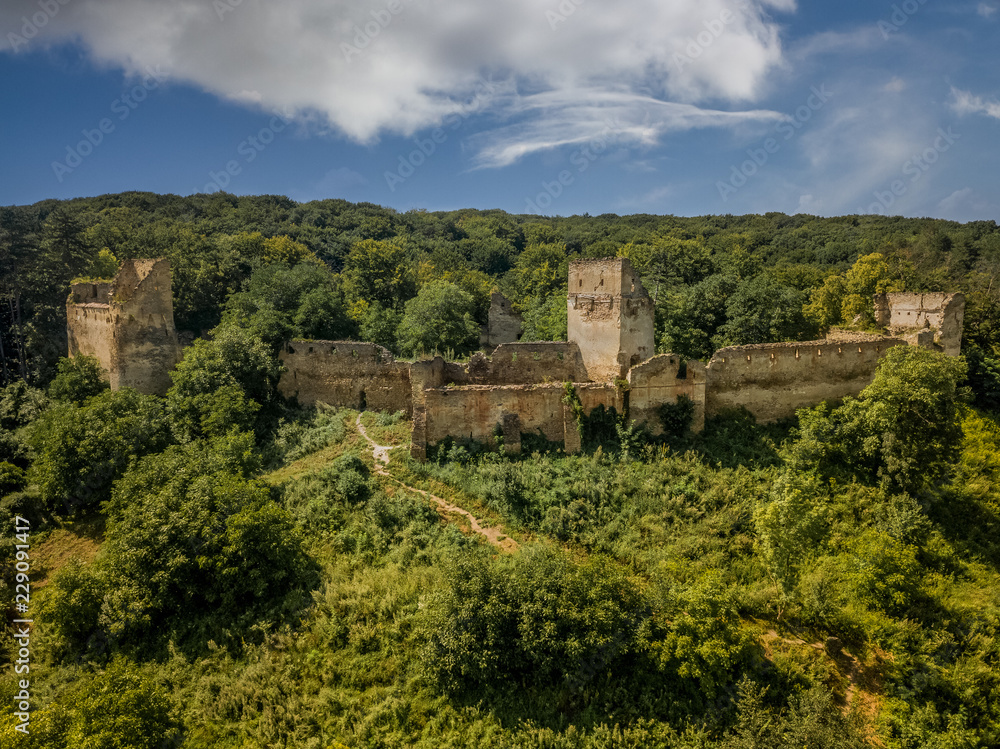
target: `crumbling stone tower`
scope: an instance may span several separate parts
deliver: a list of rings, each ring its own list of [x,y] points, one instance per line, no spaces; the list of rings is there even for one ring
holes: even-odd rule
[[[876,323],[890,334],[901,337],[910,344],[941,350],[947,355],[955,357],[960,356],[966,298],[960,293],[891,293],[874,295]]]
[[[180,360],[181,350],[173,320],[170,262],[162,259],[125,260],[113,282],[73,284],[67,303],[67,328],[69,344],[69,356],[84,355],[94,356],[104,369],[113,390],[128,386],[142,393],[164,395],[171,385],[169,373]]]
[[[655,355],[654,314],[653,304],[627,257],[609,259],[572,261],[569,266],[568,311],[568,341],[578,344],[590,381],[605,382],[625,378],[629,369]]]

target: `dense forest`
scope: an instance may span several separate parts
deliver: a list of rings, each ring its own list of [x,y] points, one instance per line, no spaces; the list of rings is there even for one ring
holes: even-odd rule
[[[299,204],[281,196],[124,194],[0,209],[0,523],[0,587],[9,602],[0,669],[0,747],[535,747],[539,749],[635,747],[988,747],[1000,744],[1000,235],[997,224],[867,216],[515,216],[500,211],[406,212],[336,200]],[[665,411],[671,429],[656,439],[612,411],[579,418],[585,451],[572,456],[536,435],[523,435],[524,454],[506,457],[473,443],[443,443],[426,465],[408,458],[409,424],[403,415],[302,407],[277,393],[280,345],[292,338],[374,340],[404,358],[473,353],[494,289],[504,292],[525,320],[525,341],[565,338],[567,265],[575,257],[628,256],[655,302],[657,349],[704,361],[720,346],[820,338],[832,328],[871,329],[873,294],[886,291],[962,291],[967,301],[962,358],[904,346],[890,350],[872,384],[857,397],[801,410],[793,420],[763,426],[741,410],[722,414],[691,435],[683,407]],[[113,277],[122,259],[161,256],[171,260],[176,324],[191,343],[165,397],[109,390],[94,359],[66,359],[65,301],[73,279]],[[30,734],[18,732],[14,596],[22,573],[31,581]],[[372,446],[393,447],[385,464]]]

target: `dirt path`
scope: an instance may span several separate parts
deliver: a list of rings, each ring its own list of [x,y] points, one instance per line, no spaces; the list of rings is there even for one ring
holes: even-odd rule
[[[359,413],[356,421],[356,425],[360,434],[368,442],[372,449],[375,462],[375,472],[407,490],[421,495],[429,499],[437,505],[439,512],[445,515],[457,515],[463,517],[468,523],[472,532],[483,536],[489,543],[506,552],[512,552],[518,548],[518,544],[512,539],[506,536],[501,528],[484,528],[477,518],[465,509],[451,503],[429,492],[408,485],[393,477],[386,469],[390,459],[390,451],[404,446],[386,446],[378,445],[368,434],[363,424]]]

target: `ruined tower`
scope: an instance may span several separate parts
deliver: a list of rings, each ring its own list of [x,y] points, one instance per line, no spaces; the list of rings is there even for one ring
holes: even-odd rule
[[[655,353],[653,304],[627,257],[609,259],[572,261],[569,266],[568,311],[568,340],[578,345],[590,379],[596,383],[625,378],[629,368],[652,357]]]
[[[874,300],[876,323],[893,335],[901,337],[911,344],[937,349],[950,356],[956,357],[960,355],[965,309],[965,299],[962,293],[890,293],[876,295]]]
[[[67,303],[67,328],[69,344],[69,356],[84,355],[94,356],[99,362],[114,390],[128,386],[142,393],[164,395],[171,385],[169,373],[181,358],[181,350],[173,320],[170,262],[162,259],[125,260],[113,282],[73,284]]]

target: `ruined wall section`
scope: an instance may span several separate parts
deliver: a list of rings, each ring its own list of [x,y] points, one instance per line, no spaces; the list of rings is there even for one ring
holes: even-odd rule
[[[589,380],[579,347],[575,343],[559,342],[538,342],[534,343],[509,343],[498,346],[489,358],[479,352],[472,356],[467,368],[467,377],[456,380],[479,385],[514,385],[553,382],[585,382]]]
[[[663,354],[655,357],[631,369],[628,374],[629,392],[629,418],[639,423],[644,424],[655,434],[662,434],[662,426],[659,410],[661,405],[675,403],[682,395],[688,398],[695,404],[691,425],[692,432],[703,431],[705,420],[707,371],[705,365],[696,361],[686,361],[673,354]]]
[[[496,433],[510,431],[511,415],[518,418],[517,427],[521,433],[539,434],[554,442],[566,442],[566,429],[576,430],[576,420],[568,422],[564,417],[565,388],[562,383],[504,386],[486,386],[476,385],[432,388],[423,390],[418,432],[417,410],[415,408],[413,454],[418,459],[426,458],[426,447],[440,442],[448,437],[492,443]],[[581,383],[576,388],[584,408],[588,413],[599,405],[622,409],[620,390],[611,384]]]
[[[67,330],[69,343],[68,356],[85,355],[93,356],[100,362],[113,390],[130,387],[142,393],[164,395],[172,383],[169,373],[181,359],[181,350],[173,320],[171,278],[169,262],[161,259],[126,260],[113,282],[73,284],[67,303]]]
[[[732,347],[719,350],[707,366],[706,399],[706,415],[713,416],[728,408],[746,407],[762,423],[793,416],[797,409],[813,406],[823,401],[857,395],[872,382],[879,361],[890,347],[906,344],[902,339],[880,338],[867,341],[823,341]]]
[[[491,302],[488,314],[488,321],[481,342],[491,349],[502,344],[517,342],[521,337],[523,322],[521,315],[514,311],[512,304],[504,295],[494,291],[491,296]]]
[[[388,350],[376,344],[344,341],[292,340],[280,353],[279,357],[286,371],[280,377],[278,389],[286,397],[296,397],[302,405],[312,405],[319,402],[340,407],[411,413],[411,395],[410,366],[407,362],[398,362]]]
[[[961,352],[961,341],[964,321],[965,299],[962,293],[893,293],[875,296],[876,322],[892,335],[906,338],[911,344],[929,347],[937,347],[949,356],[959,356]],[[927,336],[926,332],[933,332],[933,337]]]
[[[627,257],[599,260],[583,260],[571,262],[569,268],[568,307],[568,340],[579,346],[591,381],[608,382],[625,377],[629,368],[651,357],[655,352],[653,304]]]

